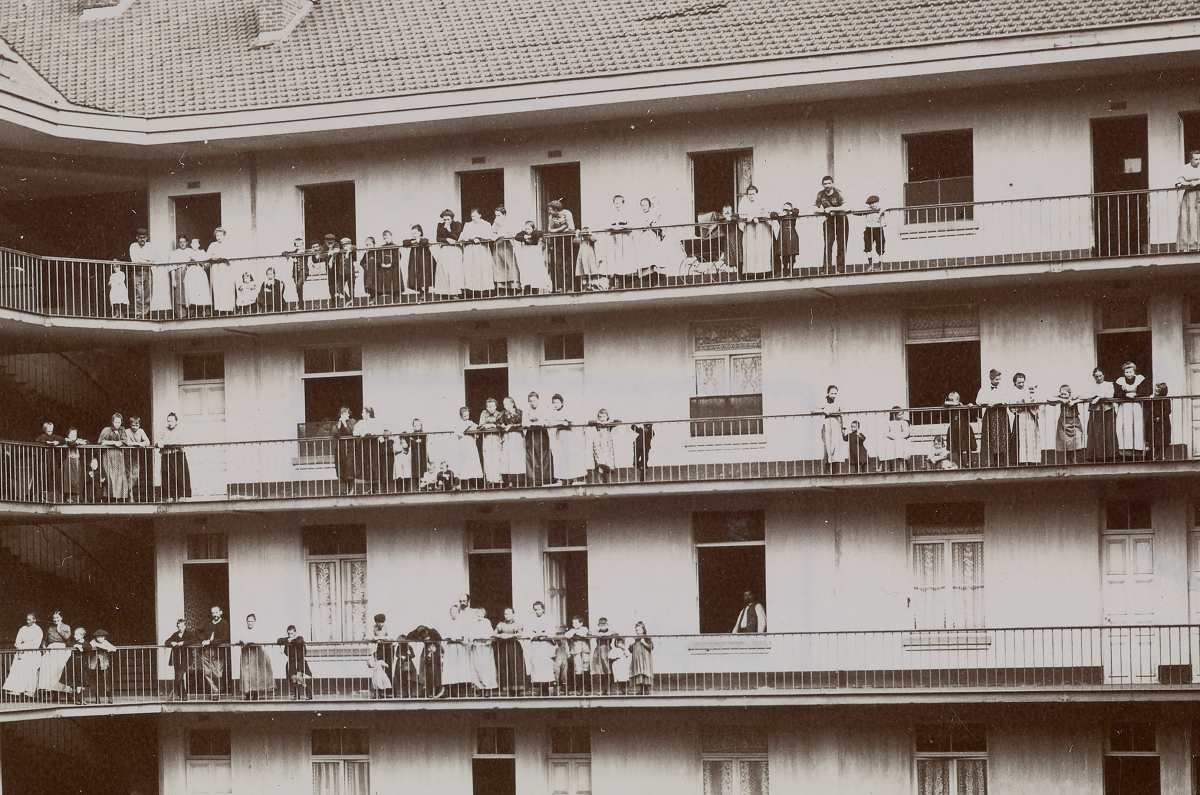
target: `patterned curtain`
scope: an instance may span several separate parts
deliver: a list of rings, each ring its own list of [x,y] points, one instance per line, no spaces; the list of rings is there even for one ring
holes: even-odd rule
[[[703,761],[703,788],[704,795],[734,795],[733,788],[733,761]]]
[[[340,795],[339,778],[341,764],[336,761],[321,762],[313,761],[313,795]]]
[[[369,784],[368,780],[369,766],[368,761],[346,761],[345,765],[346,773],[346,786],[344,795],[369,795]]]
[[[725,358],[719,358],[695,359],[696,396],[704,396],[723,395],[728,394],[726,383]]]
[[[919,629],[945,629],[945,617],[944,602],[945,594],[944,571],[944,560],[945,544],[941,542],[913,544],[914,587],[915,591],[914,612],[915,627]]]
[[[978,759],[957,760],[957,795],[986,795],[987,791],[986,778],[986,760]]]
[[[768,762],[764,759],[754,761],[740,761],[739,766],[739,774],[741,791],[738,795],[768,795]]]
[[[343,588],[345,601],[345,607],[342,640],[363,640],[368,636],[366,569],[366,561],[362,559],[342,561]]]
[[[335,640],[334,633],[335,629],[334,562],[315,561],[309,563],[310,573],[311,631],[309,641],[322,642]]]
[[[762,361],[760,355],[735,357],[731,359],[732,378],[732,385],[731,394],[758,394],[762,392]]]
[[[949,788],[949,773],[950,759],[917,759],[917,795],[951,795]]]
[[[980,628],[984,627],[983,592],[984,574],[983,541],[955,542],[951,543],[952,551],[953,581],[954,596],[953,625],[956,628]]]
[[[753,182],[753,153],[749,152],[738,156],[736,167],[735,182],[735,189],[737,200],[745,195],[747,189]]]

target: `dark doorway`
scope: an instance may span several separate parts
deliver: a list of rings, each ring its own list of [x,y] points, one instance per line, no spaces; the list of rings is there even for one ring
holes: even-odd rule
[[[539,228],[546,229],[548,225],[548,205],[550,201],[558,200],[562,201],[564,208],[570,212],[577,227],[582,227],[583,223],[581,212],[581,180],[579,163],[564,163],[560,164],[539,166],[534,168],[537,186],[538,216]],[[636,201],[630,203],[636,205]]]
[[[184,617],[190,627],[199,632],[211,622],[211,607],[216,606],[223,610],[228,621],[229,606],[228,563],[188,563],[184,565],[183,589],[184,593]]]
[[[738,199],[751,184],[752,154],[750,150],[694,153],[690,155],[692,161],[694,209],[697,219],[705,213],[720,213],[724,205],[729,205],[736,211]]]
[[[1104,795],[1160,795],[1160,760],[1158,756],[1107,756],[1104,760]]]
[[[502,551],[472,552],[469,556],[469,591],[472,601],[472,606],[485,608],[488,620],[494,624],[503,617],[504,608],[512,607],[512,574],[511,551]]]
[[[483,219],[489,223],[494,222],[495,208],[503,205],[505,200],[504,185],[504,171],[499,169],[458,172],[461,204],[461,219],[464,223],[470,220],[470,211],[473,207],[479,210]]]
[[[498,408],[502,406],[503,397],[508,396],[509,383],[508,370],[506,366],[464,370],[465,396],[465,403],[473,420],[477,420],[486,406],[486,401],[489,397],[496,399]]]
[[[206,249],[215,239],[214,230],[222,224],[221,207],[221,194],[203,194],[185,196],[171,197],[174,209],[175,233],[172,241],[185,236],[189,241],[198,238],[202,247]],[[167,250],[174,248],[173,244]]]
[[[1103,194],[1094,198],[1095,246],[1097,256],[1128,256],[1149,252],[1148,185],[1148,144],[1146,115],[1092,120],[1093,178],[1095,194]]]
[[[492,759],[481,759],[473,759],[473,795],[515,795],[516,791],[515,782],[515,759],[496,758]]]
[[[729,633],[734,626],[743,606],[743,592],[748,589],[753,590],[760,602],[766,603],[765,558],[765,547],[761,545],[697,547],[699,594],[699,620],[701,633]]]
[[[336,422],[341,407],[347,406],[356,417],[363,404],[362,393],[362,375],[314,378],[304,379],[305,397],[305,423]]]
[[[958,392],[963,404],[974,402],[981,386],[981,359],[979,340],[964,340],[916,344],[910,343],[906,346],[907,362],[908,403],[910,408],[925,408],[941,406],[951,392]],[[913,412],[910,420],[915,424],[944,422],[948,419],[937,412]]]
[[[1123,375],[1122,366],[1127,360],[1136,364],[1138,373],[1144,375],[1148,384],[1153,384],[1151,331],[1128,331],[1124,332],[1097,334],[1096,340],[1097,354],[1097,365],[1104,372],[1105,380],[1113,381]]]
[[[306,246],[310,246],[314,243],[323,243],[325,234],[332,234],[339,239],[346,237],[357,242],[355,191],[355,182],[339,182],[299,187],[303,197],[304,233]]]
[[[129,246],[138,227],[148,227],[148,200],[145,191],[38,198],[18,198],[0,202],[0,246],[52,257],[67,257],[104,260],[127,259]],[[164,230],[161,240],[153,241],[166,254],[170,247]]]
[[[552,606],[550,611],[561,632],[571,626],[571,618],[577,615],[582,616],[584,625],[591,627],[588,600],[588,566],[587,551],[546,552],[546,588],[548,599]]]

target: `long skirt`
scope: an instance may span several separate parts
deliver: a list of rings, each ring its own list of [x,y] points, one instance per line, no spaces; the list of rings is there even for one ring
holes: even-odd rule
[[[81,454],[76,450],[68,450],[63,466],[63,497],[69,500],[81,497],[83,493],[84,474],[83,469],[83,460]]]
[[[464,434],[461,438],[455,437],[455,459],[451,463],[454,474],[461,480],[482,479],[484,475],[481,464],[479,448],[476,442],[476,437]]]
[[[247,644],[242,651],[240,665],[240,674],[242,691],[243,695],[250,694],[264,695],[274,691],[275,682],[269,654],[262,646]]]
[[[421,294],[435,285],[435,270],[434,259],[431,251],[427,246],[409,248],[408,259],[408,288]]]
[[[1100,404],[1090,406],[1087,440],[1087,460],[1092,461],[1114,461],[1117,454],[1118,446],[1116,428],[1116,413],[1112,404]]]
[[[485,432],[482,437],[482,453],[484,474],[490,483],[502,483],[502,462],[503,452],[500,432]]]
[[[525,440],[525,472],[529,485],[540,486],[553,482],[554,478],[552,465],[550,437],[548,431],[541,427],[530,427],[527,432]]]
[[[39,671],[42,659],[41,651],[27,650],[16,654],[3,685],[4,691],[17,695],[35,696],[38,688],[39,680]]]
[[[107,482],[107,495],[110,499],[127,500],[131,497],[132,489],[132,483],[128,470],[124,450],[117,448],[107,447],[103,450],[102,459],[103,472]]]
[[[609,234],[609,238],[605,245],[603,269],[604,273],[614,275],[625,275],[637,273],[639,269],[639,265],[635,248],[633,232],[629,231],[617,231]]]
[[[496,651],[498,677],[499,685],[510,693],[523,690],[526,673],[526,665],[524,652],[521,642],[515,639],[502,639],[494,642]]]
[[[462,254],[463,268],[463,285],[465,289],[473,291],[490,291],[494,288],[493,275],[493,259],[489,246],[482,243],[464,245]]]
[[[842,435],[843,426],[840,417],[826,417],[823,422],[821,431],[824,460],[828,464],[848,460],[848,447]]]
[[[443,648],[442,659],[442,684],[448,685],[474,682],[474,674],[472,666],[469,646],[460,641],[446,641]]]
[[[552,641],[539,641],[535,640],[530,643],[528,656],[526,658],[526,662],[531,681],[535,683],[550,683],[554,681],[554,659],[556,651],[556,644]]]
[[[773,268],[773,256],[774,238],[770,224],[765,221],[752,221],[746,223],[741,242],[743,249],[742,272],[752,274],[771,273]]]
[[[630,683],[637,685],[652,685],[654,677],[652,651],[638,643],[633,645],[631,653]]]
[[[1036,464],[1041,462],[1040,435],[1038,408],[1022,408],[1017,411],[1014,421],[1014,431],[1016,435],[1017,461],[1022,464],[1031,463]]]
[[[67,649],[65,643],[51,643],[43,654],[40,666],[38,689],[49,691],[66,691],[67,687],[61,682],[64,671],[71,658],[71,650]]]
[[[162,489],[162,495],[164,499],[178,499],[191,497],[190,473],[186,456],[182,449],[175,447],[163,449],[160,462]]]
[[[432,293],[445,296],[459,296],[464,288],[464,266],[462,249],[456,245],[444,244],[436,247],[433,254],[435,261],[435,273]]]
[[[1010,431],[1008,417],[1008,409],[1003,406],[990,406],[985,409],[983,418],[981,438],[981,458],[985,466],[1006,466],[1011,463],[1009,453],[1009,441]]]
[[[477,640],[470,643],[469,657],[473,676],[471,682],[478,688],[485,690],[492,690],[498,688],[498,675],[496,658],[492,643],[486,640]]]
[[[506,239],[495,241],[494,246],[492,269],[492,281],[496,284],[518,283],[520,279],[520,273],[513,241]]]
[[[542,246],[540,242],[535,244],[514,243],[518,271],[521,284],[527,288],[544,291],[550,291],[553,287]]]
[[[501,455],[500,470],[503,475],[524,475],[526,468],[526,456],[524,438],[519,430],[513,430],[503,434]]]
[[[1117,404],[1116,414],[1117,447],[1122,452],[1145,451],[1144,421],[1144,412],[1142,406],[1137,402],[1130,401]]]
[[[150,311],[158,311],[171,312],[173,308],[171,282],[171,265],[156,265],[151,267],[151,288]]]
[[[602,273],[594,244],[590,240],[584,239],[579,242],[575,263],[575,276],[587,276],[598,275]]]
[[[1084,437],[1083,428],[1079,414],[1078,405],[1062,405],[1060,409],[1060,414],[1057,426],[1056,441],[1056,450],[1060,452],[1067,452],[1081,450],[1084,446]]]
[[[572,428],[556,428],[551,437],[551,447],[554,479],[568,481],[585,478],[589,469],[590,459],[585,452],[577,437],[581,436],[582,432]]]
[[[655,266],[664,266],[667,250],[663,240],[656,231],[650,229],[636,230],[633,234],[635,260],[639,269],[648,271]]]
[[[214,311],[232,312],[235,308],[236,288],[238,282],[235,278],[233,268],[228,262],[215,261],[210,264],[210,279],[212,294],[212,302]]]
[[[1189,189],[1184,191],[1180,201],[1177,235],[1177,251],[1193,251],[1200,250],[1200,189]]]
[[[189,264],[185,270],[183,284],[186,304],[190,306],[211,306],[213,301],[208,276],[203,265],[197,264]]]

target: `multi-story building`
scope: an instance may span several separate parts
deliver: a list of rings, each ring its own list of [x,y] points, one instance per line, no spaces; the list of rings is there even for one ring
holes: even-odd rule
[[[40,690],[0,703],[4,792],[612,793],[1193,793],[1197,787],[1196,695],[1200,692],[1200,513],[1194,396],[1200,395],[1200,194],[1179,187],[1189,149],[1200,148],[1200,8],[1093,0],[808,5],[777,2],[370,3],[365,0],[0,0],[0,394],[4,394],[0,619],[14,635],[30,611],[110,633],[111,667],[65,648],[0,654],[5,681],[37,666]],[[480,622],[449,616],[464,593],[495,622],[511,606],[524,636],[602,620],[633,646],[639,621],[653,640],[653,673],[623,688],[603,675],[555,682],[555,658],[606,657],[606,641],[487,639]],[[181,617],[206,638],[213,606],[250,649],[188,646],[182,685],[165,642]],[[502,204],[513,224],[497,243],[481,225],[437,238],[441,210],[491,223]],[[99,431],[116,412],[141,416],[153,448],[96,446],[128,435]],[[526,219],[553,233],[558,201],[577,228],[528,245],[507,240]],[[238,305],[234,288],[245,272],[257,287],[272,267],[283,295]],[[279,254],[330,236],[357,244],[354,258]],[[43,421],[78,425],[81,446],[33,443]],[[340,407],[375,410],[357,437],[337,435]],[[370,248],[388,229],[402,242],[419,223],[431,247]],[[307,641],[307,673],[277,640],[291,624]],[[491,422],[487,399],[509,397],[524,415]],[[207,251],[218,226],[226,232],[214,256],[171,252],[180,237]],[[373,683],[375,654],[400,669],[390,690]],[[845,202],[830,216],[818,194],[827,175]],[[149,230],[148,255],[129,261],[137,228]],[[825,251],[843,233],[845,263]]]

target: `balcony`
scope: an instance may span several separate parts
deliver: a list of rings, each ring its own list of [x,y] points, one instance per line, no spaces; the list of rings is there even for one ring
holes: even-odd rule
[[[615,707],[638,697],[660,700],[738,696],[795,704],[819,698],[852,701],[912,697],[957,698],[1003,693],[1011,700],[1113,695],[1136,691],[1168,691],[1191,698],[1200,686],[1200,627],[1139,625],[1054,628],[986,628],[724,635],[652,635],[653,675],[643,688],[600,673],[548,682],[531,682],[529,661],[540,654],[548,660],[566,639],[398,640],[376,645],[369,643],[310,643],[290,668],[284,645],[257,646],[253,657],[254,685],[242,678],[250,662],[241,646],[206,649],[187,647],[182,671],[171,668],[168,649],[155,646],[119,647],[111,656],[107,673],[88,667],[88,653],[63,649],[0,652],[0,672],[6,680],[16,664],[27,670],[47,664],[62,672],[56,691],[38,690],[31,698],[5,692],[0,713],[49,709],[86,711],[89,706],[155,705],[183,701],[185,689],[190,702],[252,703],[297,701],[318,705],[383,701],[398,708],[423,708],[457,702],[514,706],[522,702],[611,704]],[[373,680],[375,654],[387,661],[386,675]],[[226,673],[205,680],[214,660],[221,662]],[[457,668],[446,661],[461,658],[472,662]],[[303,678],[288,675],[303,670],[297,660],[308,667]]]
[[[41,317],[116,320],[149,328],[206,317],[218,324],[263,324],[289,315],[495,300],[505,302],[554,301],[556,297],[758,282],[799,285],[842,274],[860,275],[981,266],[1015,267],[1035,263],[1089,262],[1168,255],[1200,248],[1177,243],[1177,219],[1183,191],[1176,189],[979,202],[958,200],[955,187],[938,185],[936,190],[912,190],[914,201],[942,201],[883,210],[887,251],[870,263],[862,251],[863,209],[849,213],[846,266],[824,262],[824,215],[773,215],[766,227],[735,220],[707,219],[694,223],[544,236],[531,246],[510,239],[419,249],[357,249],[332,266],[312,253],[211,261],[201,251],[197,260],[158,265],[123,265],[116,281],[129,303],[113,302],[114,263],[45,257],[0,248],[0,308]],[[257,288],[272,267],[282,283],[282,293],[256,299],[249,288],[238,306],[235,290],[247,272]],[[209,285],[216,274],[228,298],[214,309]],[[301,301],[293,277],[298,260],[308,271]],[[137,283],[146,284],[146,303],[140,306],[135,294]],[[496,274],[507,274],[513,281],[495,283]],[[189,295],[184,281],[199,287]]]
[[[984,407],[950,406],[923,409],[775,415],[578,425],[568,428],[497,427],[464,432],[405,433],[185,445],[162,450],[148,447],[49,446],[15,442],[0,442],[0,501],[41,506],[74,506],[68,512],[88,513],[102,503],[116,503],[119,510],[137,512],[136,505],[345,498],[449,501],[469,495],[543,497],[550,486],[562,494],[636,485],[653,492],[668,484],[735,483],[754,488],[794,488],[804,484],[870,486],[992,477],[1037,478],[1047,473],[1104,476],[1194,471],[1192,431],[1197,395],[1076,404],[1064,410],[1079,415],[1078,428],[1066,445],[1057,433],[1064,407],[1057,403],[1024,403],[990,409],[1006,417],[1003,438],[984,430]],[[506,445],[515,445],[526,471],[505,475],[499,464]],[[565,458],[588,462],[569,473],[554,472],[555,450],[569,450]],[[761,405],[735,397],[742,408]],[[852,424],[863,438],[855,444]]]

